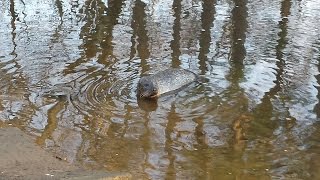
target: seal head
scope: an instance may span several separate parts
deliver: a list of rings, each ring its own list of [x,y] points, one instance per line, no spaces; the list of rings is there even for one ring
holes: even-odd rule
[[[137,94],[139,98],[153,98],[157,97],[159,93],[158,94],[158,89],[156,81],[149,77],[143,77],[139,80],[138,87],[138,92]]]

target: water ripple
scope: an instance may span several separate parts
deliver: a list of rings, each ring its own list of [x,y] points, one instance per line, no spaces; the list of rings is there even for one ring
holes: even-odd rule
[[[129,75],[126,77],[121,77],[121,79],[112,79],[106,76],[90,77],[89,75],[86,80],[82,80],[82,86],[79,90],[79,93],[71,97],[71,101],[76,108],[85,114],[92,116],[96,114],[102,117],[107,117],[111,118],[110,116],[123,114],[125,111],[125,106],[129,104],[134,106],[136,102],[135,90],[137,79],[136,75]]]

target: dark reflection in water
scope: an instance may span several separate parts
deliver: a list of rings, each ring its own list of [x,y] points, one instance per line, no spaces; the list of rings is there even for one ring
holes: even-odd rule
[[[11,124],[35,135],[37,143],[71,162],[79,163],[89,168],[113,171],[128,171],[136,178],[147,179],[319,179],[319,115],[319,94],[320,5],[317,0],[299,1],[284,0],[280,2],[268,0],[257,1],[229,0],[215,1],[211,0],[189,1],[170,0],[166,1],[118,0],[30,1],[0,1],[0,41],[0,88],[0,125]],[[157,100],[141,100],[136,98],[136,86],[140,77],[170,67],[182,67],[198,73],[205,81],[193,84],[177,93],[161,97]]]
[[[315,105],[314,110],[315,114],[316,112],[318,119],[320,116],[320,104],[319,102]],[[319,74],[315,76],[317,80],[317,84],[318,82],[320,85],[320,74]],[[320,90],[319,86],[317,87],[318,93],[317,98],[320,99]],[[318,70],[320,70],[320,59],[317,61],[319,62],[318,66]]]
[[[174,18],[173,29],[173,34],[172,32],[173,39],[171,42],[170,46],[172,50],[172,55],[171,53],[172,61],[171,59],[172,65],[172,67],[175,68],[179,67],[181,64],[179,58],[181,54],[180,47],[180,42],[181,38],[180,34],[181,30],[181,13],[182,7],[181,3],[183,3],[179,0],[174,0],[172,6],[172,7],[174,14],[173,13]]]
[[[137,102],[139,107],[144,110],[149,112],[154,111],[156,110],[158,106],[157,99],[139,99],[138,97]]]
[[[213,23],[215,11],[214,4],[215,6],[215,1],[208,0],[204,0],[202,6],[203,6],[203,10],[201,15],[202,31],[200,35],[199,44],[200,45],[199,54],[198,59],[199,57],[199,69],[202,71],[201,74],[204,74],[208,69],[206,64],[208,60],[207,57],[208,52],[209,54],[210,48],[211,37],[210,34],[210,28],[214,25],[211,23]]]
[[[147,64],[147,60],[150,56],[148,41],[148,33],[146,29],[146,22],[145,18],[146,18],[145,8],[145,4],[142,2],[138,0],[139,1],[135,1],[135,4],[132,11],[133,14],[131,27],[133,30],[131,41],[132,45],[131,46],[130,59],[132,59],[138,56],[141,60],[140,66],[141,66],[143,72],[148,71],[149,69],[149,65]]]

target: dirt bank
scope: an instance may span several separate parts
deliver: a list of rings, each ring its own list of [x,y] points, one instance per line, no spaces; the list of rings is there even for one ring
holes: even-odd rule
[[[85,170],[82,168],[56,158],[51,153],[46,151],[34,143],[34,139],[17,128],[9,127],[0,128],[0,180],[5,179],[52,179],[75,179],[79,180],[86,179],[129,179],[132,177],[126,173],[111,173]]]

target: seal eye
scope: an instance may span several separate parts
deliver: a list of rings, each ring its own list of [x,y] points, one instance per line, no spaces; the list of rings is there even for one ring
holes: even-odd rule
[[[145,84],[146,87],[150,86],[148,85],[150,84]]]

